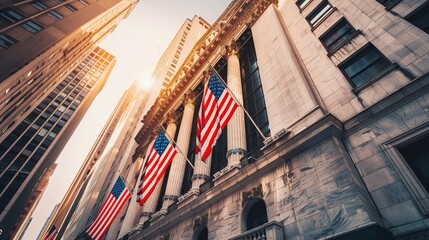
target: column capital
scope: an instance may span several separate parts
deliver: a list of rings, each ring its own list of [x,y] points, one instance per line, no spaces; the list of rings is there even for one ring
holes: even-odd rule
[[[144,152],[144,150],[142,146],[140,145],[139,144],[136,148],[134,153],[132,157],[133,162],[135,162],[140,156],[142,159]]]
[[[176,126],[176,123],[178,115],[175,111],[171,112],[170,112],[167,117],[167,124],[175,124]]]
[[[153,213],[151,212],[147,212],[143,211],[140,213],[140,217],[146,217],[150,218]]]
[[[192,180],[200,179],[204,179],[202,180],[206,181],[211,178],[207,175],[203,174],[195,174],[192,176]]]
[[[238,45],[235,41],[231,41],[231,43],[224,48],[226,48],[226,52],[228,57],[232,55],[238,55]]]
[[[205,85],[208,81],[210,78],[210,74],[211,76],[212,71],[213,70],[209,69],[203,72],[202,83]]]
[[[183,102],[184,100],[184,105],[191,104],[195,105],[193,104],[195,104],[194,101],[196,97],[196,94],[192,91],[190,91],[186,93],[183,98],[184,99]]]

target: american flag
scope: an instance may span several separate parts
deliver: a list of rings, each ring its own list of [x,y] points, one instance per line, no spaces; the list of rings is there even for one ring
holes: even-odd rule
[[[57,235],[57,231],[55,226],[53,224],[52,226],[49,231],[49,233],[48,231],[43,239],[46,240],[51,240],[55,239],[56,235]]]
[[[124,205],[131,196],[131,193],[125,185],[120,176],[118,178],[112,190],[109,194],[106,200],[102,206],[100,210],[96,219],[86,231],[86,232],[93,240],[103,239],[109,228],[120,211]]]
[[[196,150],[195,152],[197,157],[204,161],[209,157],[218,137],[233,115],[238,105],[236,103],[215,74],[212,73],[206,88],[205,87],[197,121],[196,138]]]
[[[141,183],[139,186],[139,191],[137,194],[137,201],[141,205],[143,205],[155,188],[157,184],[163,176],[166,170],[177,153],[176,149],[172,145],[166,137],[164,133],[161,130],[147,158],[146,163],[142,171]]]

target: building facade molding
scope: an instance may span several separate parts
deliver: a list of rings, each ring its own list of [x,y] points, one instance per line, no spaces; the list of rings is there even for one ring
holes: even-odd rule
[[[159,124],[160,118],[167,112],[171,111],[175,104],[175,99],[179,96],[183,96],[191,86],[193,82],[198,81],[198,77],[204,69],[208,69],[211,56],[216,55],[221,52],[223,48],[227,45],[235,38],[238,31],[247,27],[249,22],[256,20],[273,1],[262,0],[254,1],[244,0],[234,1],[234,4],[228,8],[227,12],[222,15],[225,18],[220,18],[213,24],[211,29],[198,41],[186,60],[185,63],[192,63],[191,66],[184,64],[178,71],[179,73],[183,71],[185,75],[177,74],[172,81],[177,83],[175,88],[168,93],[162,93],[163,97],[166,101],[161,104],[153,105],[146,114],[143,119],[144,125],[139,133],[135,138],[138,143],[143,145],[144,141],[150,141],[149,137],[153,129]],[[200,56],[194,60],[194,53]]]
[[[185,204],[180,204],[180,201],[187,195],[192,196],[192,193],[186,194],[179,197],[179,208],[168,214],[168,217],[160,220],[155,225],[151,225],[146,228],[133,239],[138,239],[142,237],[153,238],[161,231],[167,231],[175,226],[180,218],[182,220],[192,217],[195,212],[204,212],[210,205],[214,204],[229,195],[241,190],[244,186],[253,185],[252,176],[265,174],[285,163],[294,156],[307,149],[311,149],[315,144],[320,142],[325,139],[329,138],[342,139],[343,134],[341,122],[332,115],[327,115],[321,120],[294,136],[290,136],[286,139],[281,139],[264,151],[264,155],[254,162],[243,168],[227,181],[223,181],[204,193],[201,193],[198,198],[194,198]]]

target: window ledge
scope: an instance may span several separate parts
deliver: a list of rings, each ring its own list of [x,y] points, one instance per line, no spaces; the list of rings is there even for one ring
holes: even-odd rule
[[[387,6],[385,6],[385,10],[389,11],[393,9],[400,1],[401,3],[401,0],[397,0],[393,2],[389,5]]]
[[[300,9],[296,1],[295,4],[296,4],[298,8],[300,13],[301,13],[311,4],[312,0],[310,1],[306,4],[306,5],[301,8]]]
[[[392,64],[377,75],[373,78],[364,84],[352,90],[356,94],[360,92],[366,88],[379,80],[400,67],[399,66],[397,63],[392,63]]]
[[[327,15],[320,19],[320,21],[318,23],[311,27],[311,31],[313,31],[319,26],[331,15],[336,11],[338,10],[336,9],[338,8],[334,7],[332,9]]]
[[[360,34],[362,34],[361,30],[357,29],[359,30],[356,30],[346,39],[339,45],[333,49],[329,50],[327,56],[330,57],[335,54],[338,50],[344,46],[357,36]]]

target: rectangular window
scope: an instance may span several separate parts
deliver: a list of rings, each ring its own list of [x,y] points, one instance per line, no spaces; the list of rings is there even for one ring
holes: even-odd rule
[[[422,125],[383,143],[381,146],[391,161],[405,184],[412,194],[415,201],[425,215],[429,214],[429,162],[427,161],[429,156],[429,151],[426,143],[429,141],[429,124],[426,123]]]
[[[299,9],[301,10],[305,8],[312,0],[298,0],[296,3]]]
[[[422,7],[421,7],[416,11],[407,16],[406,19],[407,20],[411,23],[425,32],[429,34],[429,2],[428,2]]]
[[[6,19],[13,23],[23,19],[23,16],[10,8],[4,8],[0,13],[1,16]]]
[[[409,165],[411,169],[422,184],[428,193],[429,191],[429,160],[428,162],[429,154],[429,148],[426,146],[429,141],[429,136],[426,137],[417,141],[413,143],[402,147],[398,147],[399,152],[403,157],[408,165]]]
[[[79,3],[80,1],[83,5],[87,6],[90,4],[86,1],[88,0],[79,0]]]
[[[322,43],[325,47],[329,54],[330,53],[331,53],[343,46],[343,45],[351,40],[356,35],[358,31],[355,30],[350,24],[347,20],[343,19],[338,23],[331,29],[321,36],[320,39]]]
[[[52,10],[48,12],[48,15],[56,20],[59,20],[63,18],[63,16],[56,11],[54,10]]]
[[[334,11],[334,9],[330,4],[328,1],[324,1],[316,7],[306,18],[312,28],[314,28],[318,26],[330,13]]]
[[[18,41],[15,39],[11,37],[10,36],[3,33],[0,33],[0,46],[4,48],[7,48],[17,43]]]
[[[71,11],[74,12],[76,12],[78,9],[74,7],[74,6],[70,4],[66,4],[65,7]]]
[[[391,8],[396,5],[396,4],[400,2],[400,0],[377,0],[377,2],[378,2],[387,8]]]
[[[26,23],[21,24],[21,28],[22,27],[30,32],[35,33],[39,32],[43,28],[34,22],[30,20],[31,21],[24,22]]]
[[[41,11],[42,11],[48,8],[45,4],[39,1],[34,1],[36,2],[32,2],[31,5],[37,9]]]
[[[390,66],[392,65],[374,46],[370,44],[349,59],[342,63],[339,67],[354,87],[361,87],[366,83],[370,81],[380,74]]]

